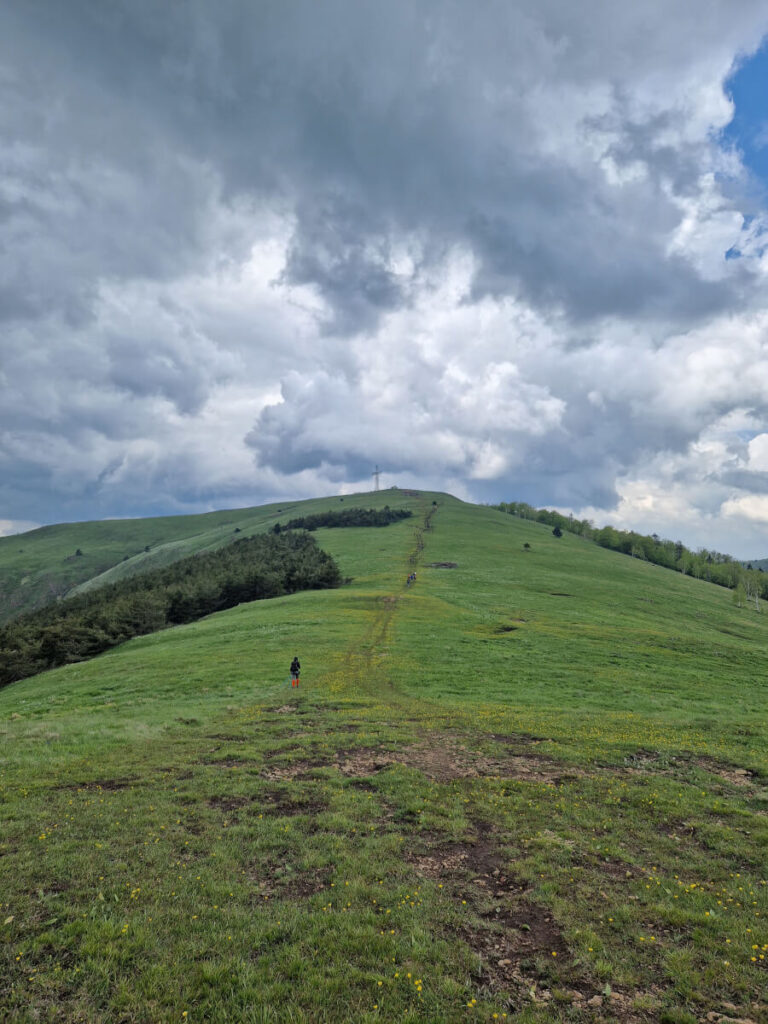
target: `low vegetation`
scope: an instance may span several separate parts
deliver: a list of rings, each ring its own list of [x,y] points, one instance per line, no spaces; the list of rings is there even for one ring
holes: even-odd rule
[[[680,542],[663,539],[656,534],[643,535],[633,531],[618,530],[611,526],[597,527],[589,520],[579,520],[552,510],[537,509],[524,502],[503,502],[493,507],[503,512],[553,527],[555,531],[568,531],[609,549],[731,589],[741,588],[745,602],[753,603],[759,608],[759,599],[768,599],[768,574],[764,573],[761,562],[742,564],[729,555],[714,550],[702,549],[693,552]]]
[[[165,569],[151,571],[44,608],[21,617],[0,629],[0,686],[53,667],[90,658],[133,637],[147,634],[170,626],[190,622],[241,603],[275,597],[303,590],[338,586],[341,573],[331,557],[319,549],[314,539],[305,533],[283,536],[264,535],[238,540],[214,552],[181,559]]]
[[[768,692],[762,682],[768,644],[767,617],[733,605],[729,592],[638,558],[626,558],[547,525],[426,493],[412,499],[416,515],[384,530],[319,530],[317,537],[351,585],[244,604],[196,622],[142,637],[90,660],[18,682],[0,691],[0,1017],[14,1024],[48,1021],[97,1024],[267,1022],[631,1024],[763,1023],[767,1018]],[[292,690],[287,669],[295,653],[303,663],[301,686]]]

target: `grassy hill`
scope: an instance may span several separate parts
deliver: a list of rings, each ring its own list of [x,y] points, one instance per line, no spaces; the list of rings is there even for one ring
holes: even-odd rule
[[[276,522],[294,516],[312,514],[359,502],[359,496],[351,495],[341,499],[337,497],[279,503],[257,507],[193,515],[87,522],[48,526],[19,535],[0,538],[0,625],[21,612],[31,610],[66,594],[81,593],[105,583],[112,583],[151,569],[160,568],[188,555],[213,550],[239,537],[246,537],[269,529]],[[370,507],[381,507],[387,503],[396,508],[406,503],[401,491],[389,490],[364,497]]]
[[[0,691],[0,1007],[9,1021],[633,1021],[766,1020],[768,792],[766,617],[732,604],[729,592],[490,509],[427,493],[401,496],[418,516],[383,529],[319,530],[317,541],[336,558],[352,586],[244,605],[196,623],[133,641],[99,658],[22,681]],[[304,665],[300,689],[285,681],[294,653]]]

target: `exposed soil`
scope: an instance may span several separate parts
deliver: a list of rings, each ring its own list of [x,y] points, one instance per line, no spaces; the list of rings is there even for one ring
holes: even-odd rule
[[[528,898],[526,885],[507,872],[503,856],[494,843],[494,835],[486,823],[477,823],[477,838],[473,841],[430,846],[425,851],[411,854],[408,859],[422,877],[439,880],[461,896],[476,914],[476,920],[463,923],[457,933],[479,959],[478,975],[480,983],[493,991],[513,994],[508,1005],[515,1006],[524,1001],[530,1001],[530,991],[542,977],[551,982],[552,962],[558,967],[568,962],[568,950],[559,928],[551,913]]]
[[[280,888],[280,894],[285,898],[295,900],[308,898],[328,888],[330,880],[330,872],[317,869],[310,872],[298,873],[285,877]]]
[[[311,760],[299,760],[288,764],[271,766],[263,769],[261,773],[262,777],[269,780],[285,780],[298,778],[305,775],[314,769],[320,767],[327,765],[327,761],[320,759],[315,759]]]
[[[491,991],[508,995],[507,1007],[514,1010],[532,1002],[547,1003],[553,1000],[551,988],[557,987],[566,993],[575,1011],[583,1010],[591,1021],[619,1021],[623,1024],[638,1024],[654,1019],[632,1009],[632,997],[616,992],[605,995],[595,983],[581,976],[577,965],[572,963],[566,943],[552,913],[530,899],[526,885],[506,871],[504,858],[494,843],[494,836],[487,824],[478,822],[476,840],[440,844],[437,833],[422,833],[427,849],[409,855],[408,860],[422,877],[440,881],[462,897],[475,913],[475,921],[463,924],[458,931],[459,936],[479,959],[478,982]],[[595,865],[618,877],[626,877],[626,866],[612,861]]]
[[[329,888],[332,871],[328,868],[317,868],[306,870],[296,870],[288,860],[264,862],[252,865],[247,875],[253,886],[252,902],[261,903],[272,897],[294,900],[305,899]]]
[[[448,569],[454,569],[458,567],[458,563],[452,562],[434,562],[432,563],[427,563],[427,567],[433,568]]]
[[[337,752],[339,770],[348,777],[365,777],[376,773],[396,763],[417,769],[434,781],[446,782],[462,778],[492,777],[557,784],[580,776],[583,772],[526,752],[514,754],[504,752],[500,757],[490,757],[478,751],[472,751],[464,745],[448,741],[444,735],[439,743],[424,742],[393,750],[378,748],[362,748]]]
[[[747,769],[731,765],[724,764],[708,757],[698,757],[696,761],[697,766],[710,773],[714,774],[727,781],[735,785],[745,787],[751,785],[756,777],[755,773]]]
[[[342,751],[337,751],[338,767],[342,774],[349,777],[359,778],[372,775],[397,762],[398,758],[391,752],[373,748],[361,748],[356,750]]]
[[[58,788],[65,789],[103,790],[108,791],[118,790],[130,787],[134,782],[138,781],[136,776],[128,777],[87,781],[65,785]]]
[[[349,786],[354,789],[366,792],[376,792],[376,787],[365,778],[354,778],[350,781]]]
[[[207,801],[209,806],[226,812],[230,812],[246,805],[249,801],[247,797],[237,796],[214,796]]]
[[[241,760],[230,758],[216,760],[198,760],[198,763],[211,767],[226,768],[228,769],[244,767],[255,767],[255,761]]]
[[[504,734],[489,733],[484,736],[499,743],[511,745],[536,745],[543,742],[549,742],[549,738],[526,733]]]
[[[461,936],[481,961],[479,973],[482,982],[494,990],[519,991],[522,987],[527,993],[539,978],[550,978],[548,970],[541,971],[537,962],[542,956],[558,962],[558,967],[567,959],[568,951],[558,926],[550,914],[532,902],[521,898],[513,907],[500,906],[481,915],[487,927],[466,926],[460,931]]]

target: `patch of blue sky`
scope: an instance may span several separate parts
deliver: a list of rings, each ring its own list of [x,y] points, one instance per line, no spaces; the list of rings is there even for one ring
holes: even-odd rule
[[[733,102],[734,110],[731,122],[721,131],[718,141],[725,148],[735,150],[739,155],[741,162],[749,177],[747,193],[741,196],[744,217],[741,232],[741,239],[724,253],[726,261],[737,260],[744,256],[761,259],[767,246],[765,214],[768,209],[768,36],[759,49],[749,56],[737,60],[731,73],[724,83],[725,92]]]
[[[755,53],[737,62],[733,71],[725,83],[725,91],[734,104],[734,117],[722,132],[720,138],[721,144],[729,148],[734,148],[740,153],[743,165],[750,172],[759,191],[764,205],[768,195],[768,38]],[[750,217],[745,221],[744,230],[748,229]]]

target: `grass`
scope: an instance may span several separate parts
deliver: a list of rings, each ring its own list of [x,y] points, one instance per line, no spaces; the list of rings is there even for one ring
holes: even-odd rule
[[[0,539],[0,624],[20,613],[67,593],[78,593],[152,569],[163,567],[191,554],[213,550],[241,536],[245,537],[268,530],[277,521],[284,522],[295,515],[307,515],[338,508],[341,501],[353,506],[364,501],[367,507],[400,506],[408,503],[400,492],[389,490],[374,494],[292,501],[251,508],[228,510],[195,515],[59,524]]]
[[[346,588],[245,605],[194,624],[136,640],[98,659],[22,681],[0,692],[0,1007],[8,1021],[401,1021],[698,1021],[713,1013],[765,1021],[768,941],[766,690],[761,671],[768,635],[764,617],[732,606],[728,592],[484,508],[428,493],[407,499],[419,518],[381,529],[317,531],[353,583]],[[305,669],[298,692],[285,682],[294,652]]]

